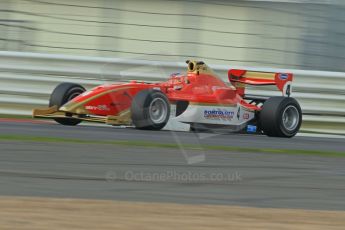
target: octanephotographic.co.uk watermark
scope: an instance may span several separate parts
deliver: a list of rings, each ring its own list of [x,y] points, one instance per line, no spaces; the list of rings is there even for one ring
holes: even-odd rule
[[[236,171],[232,172],[214,172],[192,171],[185,170],[187,171],[168,170],[157,172],[139,171],[135,170],[117,171],[109,170],[111,171],[106,172],[105,179],[110,182],[113,181],[122,181],[145,182],[161,182],[184,183],[236,183],[242,181],[242,177],[240,173]]]

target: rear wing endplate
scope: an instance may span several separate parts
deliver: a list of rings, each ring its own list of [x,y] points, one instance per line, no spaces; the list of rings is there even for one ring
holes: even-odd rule
[[[293,73],[283,73],[252,71],[243,70],[235,69],[230,69],[228,72],[228,76],[229,80],[233,86],[235,86],[237,90],[240,95],[244,96],[245,92],[245,87],[248,83],[248,85],[275,85],[281,91],[283,96],[289,97],[291,94],[291,86],[293,79]]]

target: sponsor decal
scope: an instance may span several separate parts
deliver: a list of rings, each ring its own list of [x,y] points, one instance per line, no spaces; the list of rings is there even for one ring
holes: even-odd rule
[[[282,80],[287,80],[288,78],[288,74],[287,74],[281,73],[283,74],[279,74],[279,78]]]
[[[248,125],[247,128],[247,132],[249,133],[253,133],[257,132],[257,127],[253,125]]]
[[[249,114],[248,113],[244,113],[243,115],[243,119],[246,120],[250,119],[249,118]]]
[[[224,109],[220,109],[216,110],[217,109],[214,109],[210,110],[204,110],[204,118],[208,119],[217,120],[232,120],[234,116],[234,113],[235,112]]]
[[[110,111],[110,108],[106,105],[99,105],[97,106],[85,106],[85,109],[89,110],[93,110],[106,111]]]

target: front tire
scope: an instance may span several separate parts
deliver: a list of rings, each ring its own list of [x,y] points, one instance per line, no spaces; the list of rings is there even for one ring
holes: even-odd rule
[[[260,113],[260,125],[263,131],[267,136],[276,137],[283,137],[290,138],[296,135],[300,128],[302,121],[302,112],[299,104],[294,98],[288,97],[271,97],[265,102]]]
[[[49,103],[49,107],[56,106],[59,108],[65,104],[69,101],[86,91],[85,88],[78,84],[70,83],[61,83],[55,88],[50,97]],[[71,118],[54,118],[55,121],[63,125],[75,126],[81,122],[82,121],[77,119]]]
[[[152,130],[161,130],[167,123],[169,119],[170,115],[170,106],[169,101],[165,94],[160,91],[151,89],[149,90],[143,90],[138,93],[134,98],[132,102],[131,109],[131,115],[132,121],[134,125],[137,129]]]

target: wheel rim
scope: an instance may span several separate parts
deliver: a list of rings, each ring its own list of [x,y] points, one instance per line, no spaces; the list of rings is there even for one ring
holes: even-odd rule
[[[155,98],[150,104],[149,108],[149,112],[151,120],[155,123],[158,124],[158,123],[162,123],[165,121],[167,114],[168,111],[166,102],[161,98]]]
[[[288,130],[288,131],[292,131],[296,129],[299,123],[299,112],[297,108],[295,106],[291,105],[287,107],[286,107],[283,113],[282,120],[282,121],[284,128]]]

